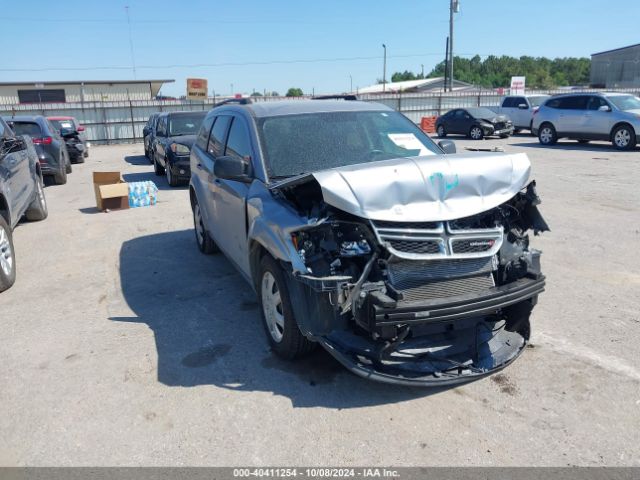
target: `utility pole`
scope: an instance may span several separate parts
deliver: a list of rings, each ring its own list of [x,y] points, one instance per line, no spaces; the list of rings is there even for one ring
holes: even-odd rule
[[[134,80],[137,78],[136,73],[136,66],[135,59],[133,42],[129,11],[129,6],[125,6],[128,28],[130,48],[131,57],[132,61],[132,68],[133,72]]]
[[[353,92],[353,88],[352,75],[349,75],[350,79],[350,88],[349,93],[352,93]]]
[[[450,0],[450,5],[449,46],[449,78],[450,86],[449,91],[453,91],[453,57],[453,51],[454,39],[453,35],[454,31],[454,13],[459,13],[459,0]]]
[[[425,79],[424,78],[424,64],[421,64],[421,78]]]
[[[383,92],[386,92],[386,62],[387,54],[386,45],[382,44],[384,50],[383,65]]]

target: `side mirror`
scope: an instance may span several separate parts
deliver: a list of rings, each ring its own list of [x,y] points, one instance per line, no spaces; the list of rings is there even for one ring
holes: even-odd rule
[[[603,105],[598,108],[598,111],[609,112],[611,111],[611,107],[607,105]]]
[[[222,179],[233,180],[241,182],[249,182],[250,178],[248,175],[248,163],[244,160],[237,157],[227,156],[223,156],[215,159],[213,172],[216,177]]]
[[[83,126],[78,126],[77,130],[78,132],[82,132],[85,131],[85,127]]]
[[[455,154],[457,150],[456,151],[456,146],[454,142],[450,140],[442,140],[438,142],[438,146],[443,150],[445,154]]]
[[[523,103],[519,104],[518,107],[519,109],[523,109],[524,110],[529,109],[528,105]]]

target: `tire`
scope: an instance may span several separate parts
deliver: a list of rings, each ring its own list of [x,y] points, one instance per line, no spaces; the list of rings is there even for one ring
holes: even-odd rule
[[[48,209],[44,192],[42,179],[39,175],[36,180],[36,193],[34,198],[25,213],[27,220],[32,221],[40,221],[46,219],[48,215]]]
[[[502,134],[501,133],[500,138],[505,139],[510,137],[510,135],[508,134]]]
[[[522,130],[518,128],[516,130],[515,128],[513,133],[516,134],[520,134]]]
[[[298,358],[310,352],[315,348],[316,344],[308,340],[301,332],[294,316],[289,294],[283,271],[279,264],[269,255],[265,255],[261,261],[258,288],[258,294],[266,335],[272,350],[279,356],[286,359],[293,359]]]
[[[635,147],[636,143],[636,137],[634,129],[628,125],[624,124],[615,128],[612,133],[611,137],[613,146],[618,150],[624,151],[625,150],[629,150]]]
[[[205,228],[199,205],[197,199],[194,199],[193,212],[194,226],[194,230],[198,247],[203,254],[209,255],[218,252],[219,250],[217,246]]]
[[[68,174],[72,173],[72,166],[70,158],[68,154],[65,155],[66,161],[66,174]]]
[[[56,174],[54,176],[54,180],[55,184],[60,185],[66,184],[67,182],[67,170],[66,166],[61,166],[60,171]]]
[[[153,163],[154,167],[154,171],[155,175],[160,176],[166,175],[165,174],[165,168],[159,165],[156,159],[154,157]]]
[[[175,187],[179,186],[179,180],[173,175],[171,167],[165,159],[165,163],[167,166],[165,169],[167,181],[170,187]]]
[[[479,126],[475,125],[477,126],[472,126],[469,132],[469,137],[474,140],[482,140],[484,137],[484,133],[482,129]]]
[[[148,153],[147,158],[150,164],[154,164],[154,158],[155,154],[154,154],[153,150],[149,150]]]
[[[549,123],[544,123],[539,127],[538,135],[539,143],[543,145],[552,145],[556,143],[558,139],[557,137],[557,133],[554,127]]]
[[[447,135],[443,125],[439,125],[437,128],[437,133],[438,137],[443,138],[445,138]]]
[[[76,163],[80,164],[85,163],[85,158],[84,154],[80,155],[79,155],[76,161]]]
[[[11,287],[15,282],[16,276],[16,266],[15,251],[13,246],[12,233],[11,229],[6,222],[4,218],[0,216],[0,292],[4,291]]]

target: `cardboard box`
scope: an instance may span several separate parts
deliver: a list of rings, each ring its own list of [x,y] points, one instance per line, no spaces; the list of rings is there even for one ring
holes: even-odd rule
[[[97,208],[102,211],[108,209],[112,210],[129,208],[129,188],[127,183],[123,181],[119,172],[93,172],[93,181]]]

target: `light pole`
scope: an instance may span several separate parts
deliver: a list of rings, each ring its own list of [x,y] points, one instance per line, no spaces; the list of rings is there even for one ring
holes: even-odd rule
[[[383,50],[384,48],[383,67],[383,92],[387,91],[386,90],[386,60],[387,54],[386,45],[384,44],[382,44]]]
[[[421,76],[424,80],[424,64],[421,64]]]
[[[350,79],[350,88],[349,93],[352,93],[353,92],[353,88],[352,75],[349,75]]]
[[[450,84],[449,91],[453,91],[453,49],[454,13],[458,13],[460,8],[459,4],[459,0],[450,0],[449,39],[449,80]]]

